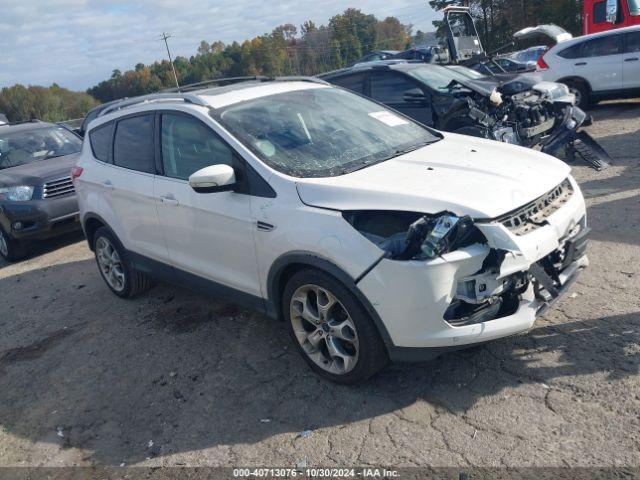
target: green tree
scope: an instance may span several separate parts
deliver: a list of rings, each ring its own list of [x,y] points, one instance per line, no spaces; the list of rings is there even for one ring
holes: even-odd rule
[[[97,101],[87,93],[81,92],[74,92],[54,84],[50,87],[34,86],[27,87],[17,84],[11,87],[5,87],[0,92],[0,112],[5,113],[10,121],[23,121],[33,119],[55,122],[82,117],[90,109],[97,105]]]

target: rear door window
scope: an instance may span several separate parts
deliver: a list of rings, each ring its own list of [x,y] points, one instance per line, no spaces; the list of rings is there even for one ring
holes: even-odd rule
[[[417,84],[403,75],[393,72],[376,72],[371,75],[370,83],[371,93],[371,97],[380,102],[387,104],[399,104],[405,102],[404,95],[409,91],[417,88]]]
[[[614,55],[621,53],[621,35],[608,35],[603,37],[588,41],[584,43],[582,51],[582,57],[586,58],[591,57],[596,57]]]
[[[113,149],[114,164],[121,167],[138,171],[152,173],[154,170],[154,148],[153,131],[154,115],[140,115],[138,116],[130,117],[120,120],[117,124]]]
[[[640,52],[640,31],[636,32],[627,33],[625,36],[626,47],[625,50],[626,53],[633,53]]]

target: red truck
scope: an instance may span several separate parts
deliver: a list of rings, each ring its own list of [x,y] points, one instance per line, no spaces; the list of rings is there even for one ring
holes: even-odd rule
[[[585,35],[640,24],[640,0],[583,0],[583,34]]]

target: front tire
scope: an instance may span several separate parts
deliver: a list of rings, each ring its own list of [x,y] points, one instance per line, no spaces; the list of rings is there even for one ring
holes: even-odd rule
[[[27,253],[27,248],[25,244],[11,237],[0,227],[0,256],[5,260],[9,262],[13,262],[21,259],[25,257]]]
[[[303,270],[293,275],[285,286],[282,299],[282,309],[291,336],[299,352],[312,369],[322,377],[340,384],[354,384],[366,380],[382,369],[388,362],[387,350],[371,318],[352,292],[343,284],[330,275],[318,270]]]
[[[135,269],[128,257],[127,253],[115,236],[106,227],[101,227],[95,233],[93,239],[93,243],[96,260],[101,276],[111,291],[118,296],[122,298],[133,298],[150,289],[152,285],[151,277]]]

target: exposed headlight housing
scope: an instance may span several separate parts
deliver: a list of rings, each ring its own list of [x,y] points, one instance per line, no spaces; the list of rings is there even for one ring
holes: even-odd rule
[[[34,190],[34,186],[13,186],[11,187],[0,187],[0,200],[5,200],[17,202],[28,201],[32,199]]]
[[[475,226],[472,219],[468,216],[460,217],[448,212],[444,212],[436,216],[423,216],[411,225],[407,233],[407,245],[405,250],[398,259],[409,259],[413,258],[427,260],[450,252],[478,241],[482,241],[483,237]]]
[[[364,236],[386,252],[386,257],[395,260],[428,260],[436,257],[476,243],[486,243],[486,240],[469,216],[459,217],[450,212],[443,212],[433,215],[426,215],[422,213],[393,211],[348,211],[343,213],[344,218],[358,231]]]

